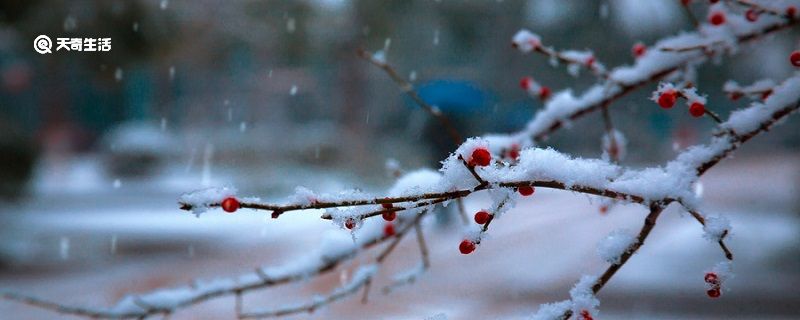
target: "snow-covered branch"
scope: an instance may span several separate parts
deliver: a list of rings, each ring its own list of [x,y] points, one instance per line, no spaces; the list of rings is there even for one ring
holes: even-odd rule
[[[609,106],[612,102],[645,85],[660,80],[690,64],[700,63],[707,60],[708,55],[704,52],[691,51],[681,52],[663,52],[661,48],[700,46],[712,47],[721,42],[726,44],[727,48],[732,49],[739,44],[757,39],[763,36],[795,25],[798,19],[783,19],[775,17],[766,17],[754,23],[743,23],[739,21],[721,31],[708,25],[704,25],[697,31],[663,39],[650,46],[655,50],[646,50],[636,60],[634,65],[617,67],[608,72],[608,80],[595,85],[576,97],[570,89],[556,93],[546,103],[543,110],[537,113],[526,129],[509,137],[510,142],[528,145],[527,141],[540,142],[563,126],[605,106]],[[730,50],[715,50],[713,54],[720,54]],[[531,33],[523,29],[522,34]]]

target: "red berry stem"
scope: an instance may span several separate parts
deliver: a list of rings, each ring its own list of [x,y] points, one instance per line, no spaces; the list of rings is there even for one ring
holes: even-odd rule
[[[479,183],[479,187],[484,187],[489,184],[488,183],[480,177],[480,176],[475,170],[475,166],[469,163],[460,155],[459,154],[459,158],[467,169]]]
[[[718,124],[720,124],[723,122],[719,115],[712,111],[707,108],[704,108],[704,112],[706,116],[707,114],[712,120]]]

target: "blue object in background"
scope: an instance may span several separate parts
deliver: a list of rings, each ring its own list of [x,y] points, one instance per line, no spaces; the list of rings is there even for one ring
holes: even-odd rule
[[[454,80],[433,80],[418,87],[417,92],[422,99],[429,104],[438,107],[441,111],[453,114],[460,114],[471,113],[485,110],[490,103],[491,98],[474,84],[468,81]],[[415,102],[407,98],[407,102],[410,107],[418,107]]]

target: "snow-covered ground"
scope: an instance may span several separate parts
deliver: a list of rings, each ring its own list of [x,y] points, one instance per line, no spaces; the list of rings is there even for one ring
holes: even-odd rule
[[[266,219],[264,214],[246,210],[230,215],[215,210],[198,218],[177,208],[176,199],[182,183],[140,184],[123,182],[119,188],[102,188],[89,192],[61,192],[46,189],[22,204],[3,206],[1,242],[7,265],[0,273],[0,288],[74,304],[91,306],[110,305],[127,293],[144,292],[157,287],[180,285],[193,279],[235,275],[252,271],[255,266],[276,264],[296,258],[318,243],[323,231],[337,228],[312,212],[290,213],[277,220]],[[719,300],[706,298],[703,273],[724,258],[716,244],[705,240],[697,222],[674,206],[665,211],[648,241],[602,292],[599,319],[796,319],[800,306],[800,216],[798,210],[800,183],[800,155],[766,158],[742,157],[725,162],[702,178],[706,202],[705,211],[726,214],[732,222],[734,232],[728,242],[735,255],[735,278],[725,283],[727,290]],[[461,255],[457,249],[461,236],[452,228],[434,226],[427,232],[433,267],[416,283],[400,288],[385,296],[379,289],[394,274],[415,266],[420,258],[414,240],[406,238],[380,271],[367,304],[360,304],[359,295],[310,314],[302,314],[293,318],[339,319],[344,318],[417,319],[442,317],[453,319],[526,318],[542,303],[566,299],[568,289],[584,274],[599,274],[607,265],[596,253],[597,242],[616,229],[638,230],[646,213],[642,207],[633,205],[614,207],[606,216],[599,213],[596,199],[572,193],[540,189],[533,197],[520,201],[517,207],[493,223],[489,235],[472,255]],[[275,288],[245,296],[245,308],[268,307],[307,301],[316,293],[328,292],[349,276],[359,262],[369,263],[373,251],[319,279]],[[232,296],[182,310],[172,319],[234,319]],[[55,313],[0,300],[0,319],[59,319]],[[489,199],[477,195],[465,203],[471,212],[485,205]]]

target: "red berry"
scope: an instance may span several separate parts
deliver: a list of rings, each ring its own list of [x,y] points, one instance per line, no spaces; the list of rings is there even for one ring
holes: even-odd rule
[[[519,156],[520,148],[519,150],[519,145],[515,144],[514,144],[508,152],[508,157],[514,160],[516,160]]]
[[[793,66],[798,67],[800,67],[800,50],[794,50],[790,55],[790,60]]]
[[[351,230],[355,228],[356,223],[354,219],[350,218],[348,218],[345,222],[345,224],[344,224],[346,228]]]
[[[721,294],[721,292],[719,288],[714,288],[707,290],[707,295],[711,298],[718,298]]]
[[[601,214],[606,214],[608,212],[608,208],[609,209],[607,205],[603,205],[599,207],[599,210]]]
[[[751,8],[746,11],[745,16],[746,19],[751,22],[755,22],[758,19],[759,13],[757,10]]]
[[[786,10],[786,15],[790,18],[794,18],[797,12],[797,8],[794,6],[788,6]]]
[[[593,56],[589,56],[586,61],[586,65],[589,67],[592,67],[595,61],[595,57]]]
[[[395,235],[395,229],[392,223],[387,223],[384,227],[384,234],[389,237]]]
[[[729,98],[734,101],[738,100],[739,99],[743,96],[743,93],[738,91],[734,91],[729,94]]]
[[[690,4],[691,0],[681,0],[682,5],[687,6]]]
[[[672,108],[674,105],[677,99],[677,92],[673,90],[667,90],[660,95],[658,99],[658,103],[662,108],[667,109]]]
[[[717,26],[724,24],[726,20],[726,18],[723,12],[717,11],[712,13],[709,17],[709,21],[712,25]]]
[[[715,273],[711,272],[707,273],[706,273],[704,278],[705,282],[710,284],[715,285],[719,283],[718,281],[718,277]]]
[[[690,105],[689,109],[689,113],[694,117],[700,117],[704,115],[705,111],[705,107],[702,103],[698,102],[694,102]]]
[[[551,93],[551,91],[548,87],[544,86],[543,86],[540,88],[539,95],[542,100],[547,100],[549,97]]]
[[[391,203],[383,203],[381,204],[382,208],[387,209],[391,209],[393,206],[393,204]],[[388,198],[387,199],[388,201]]]
[[[469,240],[464,239],[460,244],[459,247],[460,252],[463,254],[469,254],[475,250],[475,243]]]
[[[593,318],[588,310],[583,310],[580,312],[581,320],[593,320]]]
[[[240,204],[238,200],[237,199],[232,197],[229,197],[224,199],[221,203],[221,205],[222,209],[226,212],[231,213],[235,212],[236,210],[240,208]]]
[[[533,82],[533,78],[529,77],[523,77],[520,81],[520,87],[525,90],[528,90],[531,86]]]
[[[476,213],[474,217],[474,220],[477,224],[482,225],[486,224],[490,219],[491,215],[487,212],[482,210]]]
[[[518,188],[518,192],[522,195],[525,196],[529,196],[533,194],[534,192],[535,191],[533,186],[522,186]]]
[[[472,156],[469,162],[470,165],[475,166],[486,166],[490,164],[491,158],[491,154],[487,149],[483,148],[477,148],[472,152]]]
[[[719,0],[710,0],[710,3],[713,4],[717,3]]]
[[[634,57],[637,58],[642,56],[646,51],[646,46],[642,43],[636,43],[632,48],[632,52]]]
[[[386,211],[382,213],[382,215],[383,219],[387,221],[391,221],[395,220],[396,216],[396,211]]]

